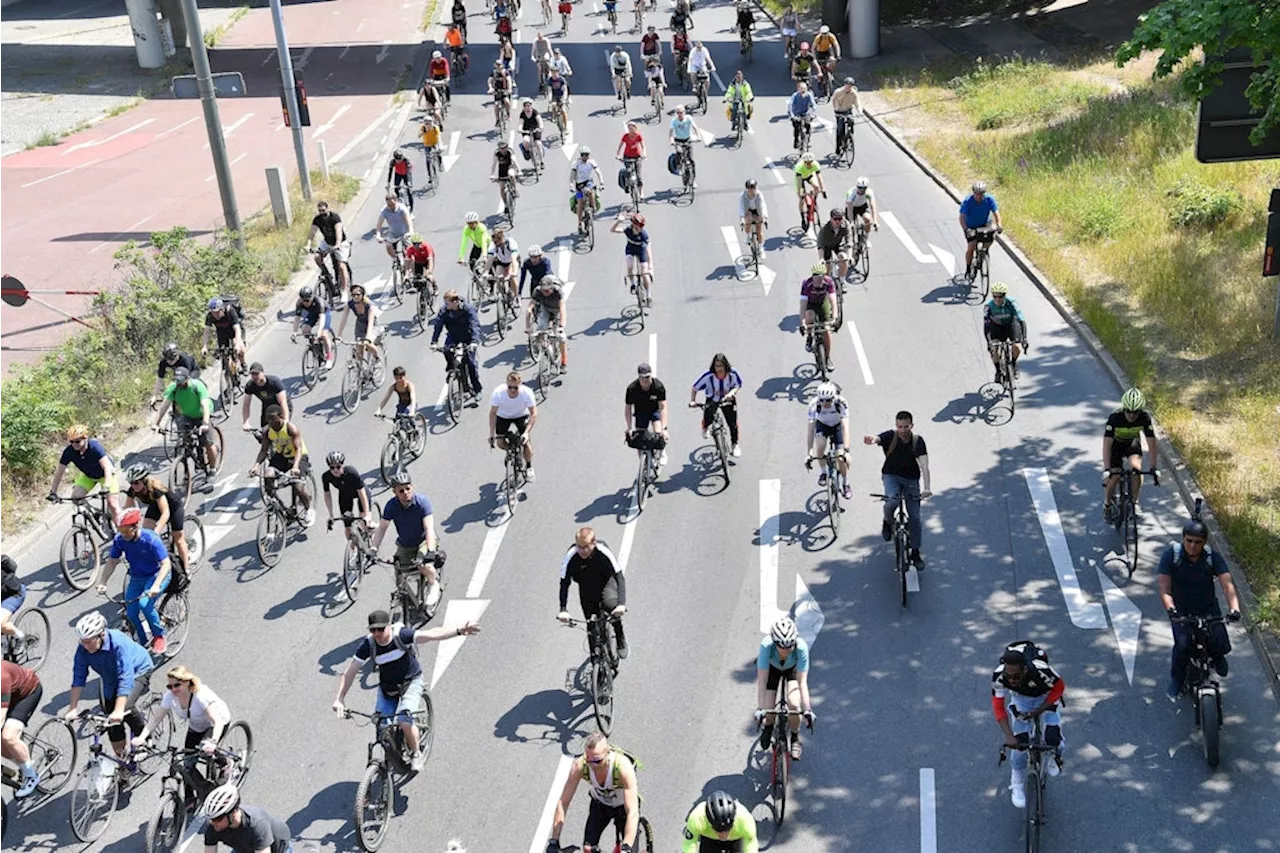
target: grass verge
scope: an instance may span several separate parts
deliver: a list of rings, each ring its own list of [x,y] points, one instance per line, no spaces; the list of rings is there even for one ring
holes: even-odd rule
[[[1260,601],[1258,620],[1274,628],[1280,618],[1280,398],[1280,343],[1272,337],[1275,285],[1260,276],[1269,189],[1280,184],[1280,163],[1267,161],[1206,166],[1193,159],[1194,108],[1169,81],[1153,83],[1134,69],[1116,69],[1107,61],[1070,68],[1018,61],[992,66],[971,65],[963,74],[927,69],[893,72],[874,82],[871,109],[894,126],[957,187],[983,177],[999,199],[1008,233],[1065,295],[1135,382],[1146,390],[1156,416],[1187,461],[1216,514]]]

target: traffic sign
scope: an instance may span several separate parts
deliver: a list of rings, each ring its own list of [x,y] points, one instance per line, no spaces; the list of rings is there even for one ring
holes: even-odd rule
[[[0,300],[12,307],[22,307],[30,299],[26,288],[17,278],[4,274],[0,282]]]
[[[1261,121],[1261,113],[1250,104],[1245,94],[1255,71],[1260,73],[1265,70],[1262,65],[1254,63],[1248,48],[1239,48],[1220,57],[1224,67],[1213,90],[1201,100],[1198,109],[1195,157],[1199,162],[1208,163],[1280,158],[1280,129],[1271,130],[1259,145],[1254,145],[1248,137]]]

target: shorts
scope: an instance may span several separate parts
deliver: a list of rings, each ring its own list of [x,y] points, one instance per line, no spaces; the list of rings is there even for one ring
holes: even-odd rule
[[[794,666],[786,670],[780,670],[771,664],[767,678],[766,689],[770,691],[777,690],[780,681],[784,679],[789,682],[798,682],[798,671]]]
[[[277,452],[272,452],[267,463],[270,467],[278,471],[283,472],[291,470],[293,464],[293,460]],[[298,463],[298,470],[300,475],[305,477],[310,471],[310,465],[309,454],[304,453]]]
[[[43,691],[42,685],[38,681],[32,693],[12,703],[7,707],[5,725],[11,720],[17,720],[25,726],[39,706]]]
[[[109,476],[100,478],[92,478],[80,472],[73,484],[87,492],[91,491],[100,484],[104,486],[104,490],[109,494],[113,494],[119,491],[117,484],[117,478],[115,473]]]
[[[560,103],[564,100],[565,90],[563,87],[558,90],[554,88],[549,88],[551,103]]]
[[[519,433],[523,434],[528,424],[529,416],[527,415],[512,419],[508,419],[500,416],[496,416],[495,433],[498,437],[503,437],[509,432],[511,427],[514,425]]]
[[[783,36],[790,37],[794,38],[797,34],[797,30],[794,28],[784,28],[786,27],[780,29]]]
[[[806,311],[813,311],[820,322],[830,322],[832,318],[832,299],[828,298],[818,302],[808,301],[806,304]]]
[[[553,312],[546,307],[539,305],[537,311],[537,329],[540,331],[545,331],[554,327],[559,329],[559,312]]]
[[[236,337],[236,328],[234,327],[229,331],[225,331],[215,326],[215,336],[217,348],[222,349],[228,349],[233,347]]]
[[[12,596],[4,598],[0,603],[0,608],[12,615],[17,613],[24,604],[27,592],[26,584],[22,584],[18,593]]]
[[[305,316],[300,318],[299,326],[301,331],[305,334],[331,329],[331,311],[327,309],[320,314],[314,317],[314,322],[309,322],[313,318],[310,316]]]
[[[868,213],[869,205],[854,206],[850,208],[853,217],[865,216]]]
[[[823,260],[828,261],[835,259],[839,253],[848,253],[849,247],[842,244],[836,248],[824,247],[820,247],[820,253]]]
[[[1115,470],[1123,470],[1123,464],[1124,460],[1134,455],[1141,455],[1143,451],[1138,439],[1129,442],[1114,440],[1107,468]]]
[[[640,263],[645,264],[649,263],[649,254],[647,245],[633,246],[629,242],[625,249],[625,255],[631,257],[636,257]]]
[[[605,805],[593,798],[589,798],[589,810],[583,836],[583,846],[599,849],[599,843],[604,832],[612,822],[616,827],[620,838],[625,829],[627,813],[625,805],[615,806]],[[607,843],[604,849],[612,849]]]
[[[349,495],[339,492],[338,497],[338,506],[340,515],[346,516],[356,514],[359,493]],[[344,527],[349,529],[351,525],[351,521],[343,521]],[[372,509],[372,501],[368,501],[368,502]],[[366,500],[368,500],[367,495],[367,489],[366,492]]]
[[[829,425],[815,421],[815,435],[821,436],[834,441],[836,448],[843,448],[845,444],[843,432],[843,424]]]
[[[399,695],[394,697],[387,696],[380,685],[376,693],[375,713],[391,716],[393,713],[401,722],[410,722],[414,713],[422,708],[425,686],[423,674],[420,674],[399,687]]]
[[[335,260],[339,262],[344,262],[348,261],[350,253],[350,241],[346,242],[337,246],[332,246],[326,241],[323,238],[317,249],[322,255],[327,254],[332,254]]]
[[[183,500],[171,491],[166,496],[170,510],[169,525],[169,530],[175,532],[182,532],[184,528],[185,516],[185,510]],[[162,515],[158,502],[147,506],[144,517],[152,521],[158,521]]]
[[[394,561],[400,570],[408,569],[412,571],[416,570],[415,564],[421,562],[421,558],[430,553],[426,546],[426,540],[415,545],[407,546],[397,541]]]
[[[355,340],[361,342],[370,340],[368,315],[367,312],[363,318],[358,318],[355,325],[354,336]]]
[[[194,419],[178,413],[174,418],[179,435],[189,433],[203,422],[198,419]],[[211,435],[212,429],[202,432],[198,435],[198,442],[203,447],[209,447],[212,443]]]
[[[985,335],[989,341],[1010,341],[1017,342],[1018,339],[1016,335],[1017,329],[1015,323],[1002,324],[1000,323],[987,323],[984,329]]]
[[[703,837],[699,840],[698,853],[741,853],[744,849],[744,842],[741,840],[721,840],[714,838]]]

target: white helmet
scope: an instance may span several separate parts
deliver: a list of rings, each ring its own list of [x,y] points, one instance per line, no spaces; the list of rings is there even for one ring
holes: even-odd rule
[[[864,189],[868,188],[869,184],[869,179],[864,176],[859,176],[856,181],[856,187],[859,189]]]
[[[442,52],[438,50],[434,50],[432,54],[432,59],[438,59],[442,58]]]
[[[798,636],[797,624],[789,617],[783,616],[775,622],[771,630],[771,638],[776,645],[786,648],[795,647]]]
[[[801,155],[801,160],[806,163],[814,162],[816,159],[815,155],[811,152],[806,151]]]
[[[838,392],[835,384],[828,381],[820,384],[817,390],[817,400],[825,402],[835,400]]]
[[[532,245],[527,249],[529,257],[537,257],[542,255],[542,248],[538,245]]]
[[[473,211],[470,211],[466,213],[464,218],[466,223],[470,224],[479,222],[479,214]]]
[[[819,34],[829,34],[830,30],[829,26],[824,25],[820,27]]]
[[[220,786],[211,791],[207,796],[203,808],[203,813],[211,820],[226,816],[232,812],[239,806],[240,800],[239,790],[235,784],[229,783]]]
[[[82,617],[76,624],[76,630],[78,635],[81,640],[89,639],[99,635],[106,631],[107,627],[107,623],[105,617],[97,612],[92,612]]]

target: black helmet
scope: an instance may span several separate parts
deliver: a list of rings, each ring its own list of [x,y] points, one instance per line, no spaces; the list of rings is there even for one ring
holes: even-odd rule
[[[179,353],[179,348],[177,342],[169,342],[165,344],[162,353],[162,357],[166,360],[170,360],[177,357]]]
[[[747,179],[745,183],[745,188],[753,188],[757,187],[757,180],[753,179]]]
[[[309,300],[314,296],[314,290],[310,285],[301,287],[298,294],[299,298],[304,301]]]
[[[1206,524],[1198,518],[1191,518],[1182,526],[1182,534],[1184,537],[1188,536],[1195,537],[1207,540],[1209,531]]]
[[[734,825],[737,809],[737,802],[723,790],[714,792],[706,799],[706,813],[712,829],[718,832],[726,832]]]

